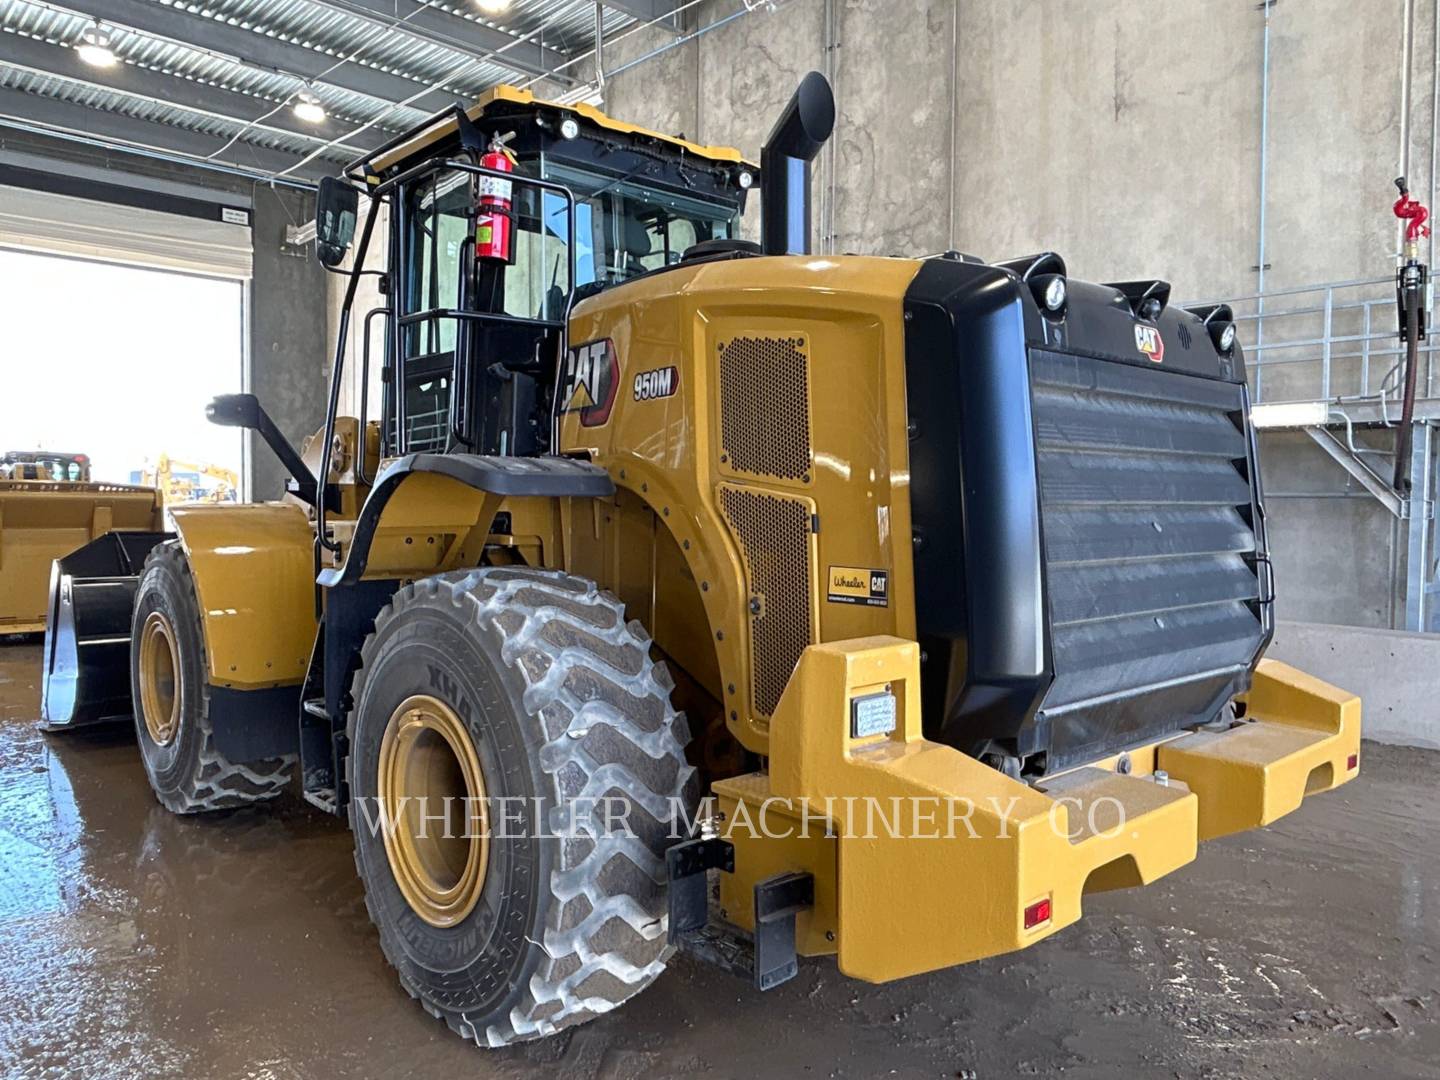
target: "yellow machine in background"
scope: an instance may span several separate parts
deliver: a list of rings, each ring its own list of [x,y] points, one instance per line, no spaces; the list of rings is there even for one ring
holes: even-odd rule
[[[327,267],[363,266],[379,220],[387,221],[386,307],[365,316],[365,341],[384,328],[379,420],[337,415],[359,270],[347,273],[325,430],[297,453],[251,394],[216,398],[211,420],[257,431],[293,478],[278,504],[175,508],[175,536],[154,538],[138,574],[103,561],[56,574],[43,719],[59,728],[133,709],[141,758],[158,801],[180,814],[273,799],[296,781],[306,800],[349,821],[369,912],[404,989],[461,1035],[491,1047],[548,1035],[610,1010],[656,980],[677,948],[722,965],[768,990],[796,974],[799,956],[832,956],[847,975],[881,982],[1034,945],[1079,918],[1086,894],[1151,882],[1194,859],[1200,841],[1269,823],[1357,774],[1359,700],[1264,656],[1274,629],[1274,589],[1243,356],[1229,308],[1180,309],[1163,280],[1096,284],[1073,279],[1053,252],[993,264],[955,252],[926,260],[810,254],[809,168],[835,122],[830,86],[812,72],[772,131],[759,172],[735,150],[694,144],[503,86],[405,133],[319,187],[316,252]],[[759,184],[764,244],[736,237],[748,192]],[[370,208],[355,240],[361,192]]]
[[[52,562],[111,532],[156,531],[163,527],[157,491],[146,487],[90,482],[90,460],[84,455],[34,451],[13,451],[0,458],[0,634],[37,632],[45,629]]]
[[[238,502],[240,486],[239,477],[234,470],[218,465],[177,460],[162,452],[153,466],[142,470],[140,482],[160,490],[164,506],[169,507],[191,502],[210,503]]]

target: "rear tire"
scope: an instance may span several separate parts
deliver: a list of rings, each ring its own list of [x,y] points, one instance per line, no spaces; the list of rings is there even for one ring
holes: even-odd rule
[[[230,808],[275,798],[289,785],[295,760],[294,755],[241,763],[230,762],[215,746],[210,720],[203,626],[191,571],[178,539],[156,545],[146,560],[137,588],[131,635],[131,683],[136,732],[146,772],[158,802],[173,813],[186,814]]]
[[[638,623],[626,624],[622,605],[586,579],[516,566],[437,575],[403,587],[377,619],[354,683],[347,766],[357,866],[384,952],[408,992],[460,1035],[488,1047],[540,1038],[607,1012],[652,983],[669,959],[664,853],[693,813],[698,783],[683,753],[690,732],[669,701],[672,682]],[[428,882],[428,896],[449,895],[450,909],[416,905],[415,869],[376,826],[381,805],[395,806],[395,776],[413,776],[425,792],[469,790],[477,761],[490,815],[486,850],[469,862],[461,850],[417,862],[451,869]],[[447,713],[462,726],[456,766],[448,774],[429,758],[406,773],[388,757],[386,731],[414,723],[416,701],[433,712]],[[468,907],[452,898],[471,886],[465,867],[484,866]],[[631,835],[606,828],[605,810],[624,812]],[[425,787],[438,774],[452,777],[450,787]],[[516,815],[506,827],[500,819],[508,805]]]

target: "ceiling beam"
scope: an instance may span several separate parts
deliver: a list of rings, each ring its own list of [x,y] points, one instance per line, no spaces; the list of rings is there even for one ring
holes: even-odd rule
[[[223,147],[224,139],[155,122],[5,87],[0,89],[0,118],[12,120],[25,127],[55,128],[66,133],[91,137],[109,143],[120,143],[118,150],[129,148],[176,155],[183,158],[203,159]],[[293,167],[302,156],[240,142],[226,150],[226,156],[211,163],[269,175]],[[295,178],[312,182],[339,171],[339,164],[316,159],[296,171]],[[203,162],[198,160],[192,163],[203,167]]]
[[[116,27],[225,54],[244,65],[289,74],[369,96],[385,102],[400,101],[424,92],[411,106],[425,112],[437,112],[459,101],[458,95],[439,90],[428,91],[422,82],[369,68],[360,62],[346,62],[335,68],[339,57],[174,7],[169,7],[143,0],[62,0],[61,6]]]
[[[121,62],[102,74],[79,59],[74,49],[12,34],[0,34],[0,64],[48,74],[105,91],[117,92],[196,111],[239,124],[254,123],[254,129],[299,136],[322,144],[355,126],[355,122],[332,116],[319,125],[299,120],[288,107],[281,108],[262,122],[257,121],[279,103]],[[387,138],[384,132],[371,129],[347,139],[345,146],[355,153],[378,146]]]
[[[679,5],[678,0],[603,0],[606,7],[620,12],[642,22],[649,22],[662,19],[673,14]],[[675,29],[674,25],[666,25],[670,29]]]
[[[384,26],[390,26],[399,18],[405,21],[394,30],[426,42],[460,52],[521,74],[542,76],[570,84],[574,79],[554,73],[568,60],[565,55],[543,46],[536,40],[525,41],[519,37],[452,13],[422,0],[311,0],[323,7],[338,11]]]

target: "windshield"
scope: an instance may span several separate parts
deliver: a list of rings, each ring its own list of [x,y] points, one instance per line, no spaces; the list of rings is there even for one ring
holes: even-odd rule
[[[477,198],[474,177],[460,169],[440,169],[403,187],[399,254],[403,271],[400,302],[402,372],[388,440],[410,452],[444,450],[456,425],[481,424],[451,409],[452,380],[475,413],[492,406],[498,390],[484,380],[507,381],[509,371],[527,373],[537,363],[538,333],[552,333],[565,317],[572,288],[613,285],[679,263],[685,251],[698,242],[734,236],[736,212],[725,204],[665,193],[630,179],[611,179],[550,162],[543,179],[567,187],[575,196],[575,236],[573,252],[567,200],[559,193],[522,182],[523,168],[510,191],[511,246],[508,260],[483,258],[476,254]]]
[[[577,200],[576,284],[615,284],[644,273],[678,263],[686,249],[701,241],[734,236],[735,214],[727,207],[657,191],[633,180],[611,180],[552,163],[545,165],[545,178],[569,187]],[[566,228],[563,200],[549,195],[546,206],[547,230],[563,236]]]
[[[9,453],[2,458],[4,464],[12,467],[14,476],[59,481],[78,481],[86,479],[84,458],[65,455],[38,453]]]

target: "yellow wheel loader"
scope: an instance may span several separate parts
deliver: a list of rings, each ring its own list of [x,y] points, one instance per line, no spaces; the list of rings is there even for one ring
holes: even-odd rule
[[[88,541],[111,554],[109,561],[123,574],[132,575],[141,565],[128,559],[142,536],[162,529],[160,504],[155,490],[138,486],[91,482],[91,462],[86,454],[45,451],[9,451],[0,456],[0,635],[38,633],[48,625],[47,590],[53,593],[52,565]],[[92,557],[80,569],[93,573],[95,563]],[[128,704],[119,711],[128,715]]]
[[[268,800],[295,778],[308,801],[349,820],[370,914],[404,989],[463,1036],[491,1047],[547,1035],[611,1009],[655,980],[676,948],[695,952],[769,989],[795,974],[799,957],[833,956],[845,974],[877,983],[1030,946],[1078,920],[1085,893],[1148,883],[1191,862],[1200,840],[1266,824],[1356,775],[1361,718],[1357,699],[1263,656],[1272,633],[1273,587],[1243,358],[1227,308],[1181,309],[1164,281],[1082,283],[1051,252],[995,264],[957,253],[923,260],[809,253],[810,164],[834,125],[829,85],[810,74],[773,129],[760,163],[503,87],[405,134],[320,186],[316,253],[348,280],[325,430],[297,453],[250,395],[215,399],[212,420],[256,429],[293,476],[283,503],[177,508],[174,535],[151,550],[112,637],[125,638],[140,754],[159,801],[180,813]],[[336,416],[356,286],[376,242],[385,246],[381,308],[364,314],[361,383],[383,388],[379,418]],[[737,238],[738,220],[752,189],[762,194],[763,244]],[[46,698],[50,725],[87,706],[85,690]],[[84,577],[62,578],[85,622]]]

